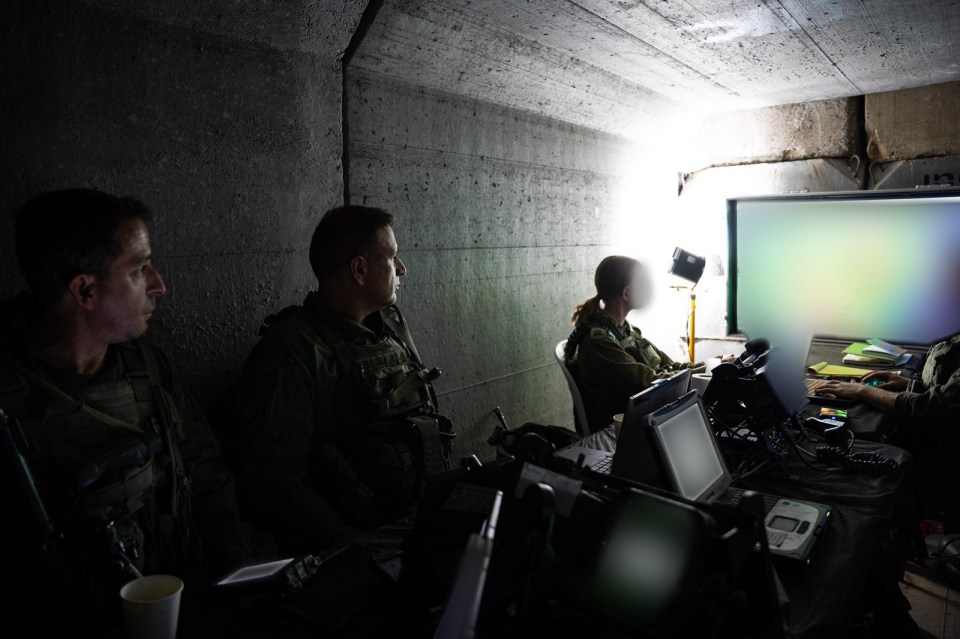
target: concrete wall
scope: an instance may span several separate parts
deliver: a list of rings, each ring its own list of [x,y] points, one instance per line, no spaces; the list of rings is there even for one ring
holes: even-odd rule
[[[213,0],[195,6],[156,0],[18,0],[0,5],[0,172],[0,295],[18,290],[8,214],[38,190],[86,185],[141,197],[157,211],[153,244],[170,290],[150,330],[203,400],[211,400],[241,366],[261,317],[301,298],[313,284],[305,257],[309,235],[322,212],[343,200],[343,159],[347,163],[350,200],[383,206],[398,215],[397,233],[410,270],[401,295],[425,358],[447,371],[438,383],[444,405],[462,431],[460,452],[490,453],[482,444],[493,425],[492,409],[499,404],[514,427],[527,420],[570,425],[570,401],[550,351],[567,334],[572,306],[592,293],[592,271],[601,256],[614,252],[637,254],[661,274],[673,245],[725,257],[722,213],[701,207],[702,201],[729,191],[734,180],[714,169],[688,176],[683,196],[676,198],[675,167],[686,171],[717,164],[765,163],[737,174],[755,182],[749,193],[777,192],[779,175],[792,183],[845,188],[850,174],[861,180],[864,168],[852,165],[869,132],[873,178],[903,159],[960,154],[956,124],[948,116],[957,88],[947,85],[865,97],[827,101],[714,117],[698,130],[669,120],[685,106],[589,62],[563,56],[564,30],[534,35],[527,26],[539,19],[527,11],[508,30],[487,30],[488,18],[510,3],[384,3],[347,74],[347,158],[342,158],[342,56],[366,6],[366,1],[241,3]],[[681,358],[686,295],[674,290],[633,319],[660,345]],[[722,326],[719,278],[700,287],[700,327]],[[691,132],[699,148],[634,145],[603,130],[645,131],[669,142]],[[573,4],[558,20],[569,27],[601,24]],[[646,96],[649,111],[630,111],[623,96]],[[947,181],[939,164],[928,172],[935,183]],[[786,158],[811,162],[776,165],[768,162]],[[667,152],[686,149],[680,161]]]
[[[615,196],[629,168],[624,161],[632,146],[625,140],[529,113],[422,87],[362,69],[347,70],[351,202],[385,207],[397,216],[396,233],[408,272],[402,283],[400,301],[426,363],[445,370],[437,385],[442,409],[454,419],[460,433],[457,454],[493,455],[485,441],[496,423],[493,411],[499,405],[512,428],[529,421],[572,427],[572,403],[552,350],[571,330],[569,319],[575,304],[593,294],[593,272],[599,259],[615,250],[613,239],[618,223]]]
[[[4,2],[0,11],[0,171],[5,183],[0,195],[0,294],[9,295],[21,287],[14,256],[8,215],[36,191],[85,185],[143,198],[157,213],[152,235],[156,260],[169,288],[149,331],[204,401],[212,399],[241,366],[262,317],[284,305],[300,300],[313,284],[306,257],[310,233],[323,211],[342,202],[341,56],[359,20],[366,1],[330,2],[329,22],[317,19],[315,2],[204,2],[202,7],[178,6],[159,0],[107,0],[96,2],[32,0]]]

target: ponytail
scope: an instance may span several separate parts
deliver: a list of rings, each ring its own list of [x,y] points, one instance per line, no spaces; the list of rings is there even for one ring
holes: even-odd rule
[[[571,320],[575,327],[578,327],[587,321],[601,309],[600,304],[600,299],[599,294],[586,300],[576,307]]]

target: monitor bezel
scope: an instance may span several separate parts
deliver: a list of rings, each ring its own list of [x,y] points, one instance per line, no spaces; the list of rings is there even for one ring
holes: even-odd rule
[[[649,429],[656,446],[665,475],[673,491],[682,497],[703,503],[711,501],[729,488],[732,482],[732,477],[712,430],[707,412],[699,395],[695,389],[683,395],[680,399],[649,414],[645,418],[645,427]],[[696,404],[708,433],[708,438],[720,464],[721,472],[720,476],[709,485],[698,497],[687,497],[682,494],[677,477],[670,462],[663,442],[661,429],[662,425]]]

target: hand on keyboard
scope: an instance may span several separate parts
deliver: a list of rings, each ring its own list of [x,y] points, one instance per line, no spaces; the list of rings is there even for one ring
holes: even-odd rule
[[[824,381],[819,381],[813,392],[820,396],[851,400],[858,400],[862,391],[865,389],[864,385],[858,381],[846,381],[826,380]]]

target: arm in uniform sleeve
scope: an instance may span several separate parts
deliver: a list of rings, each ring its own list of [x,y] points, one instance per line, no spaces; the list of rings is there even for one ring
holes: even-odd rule
[[[233,476],[225,466],[220,445],[213,433],[202,410],[180,383],[174,380],[169,390],[182,423],[178,445],[185,470],[190,480],[190,513],[202,541],[204,557],[212,573],[209,577],[217,577],[248,561],[250,557],[249,548],[243,536],[235,492]],[[164,366],[170,370],[161,352],[157,352]]]
[[[318,404],[331,401],[336,378],[335,357],[313,342],[293,348],[276,334],[277,330],[264,337],[251,354],[241,379],[237,451],[238,478],[243,506],[249,508],[252,518],[274,535],[282,546],[310,551],[315,551],[347,536],[352,532],[328,501],[307,483],[315,437],[315,412]],[[326,453],[338,457],[332,447],[325,447]]]
[[[651,343],[651,345],[661,358],[661,365],[665,368],[675,371],[691,368],[701,368],[705,366],[704,362],[697,362],[693,363],[689,362],[679,362],[675,361],[667,354]]]
[[[660,373],[643,363],[638,361],[612,338],[590,334],[583,338],[577,357],[580,377],[591,386],[606,389],[611,395],[628,397],[650,386],[654,380],[666,377],[667,373]]]
[[[960,415],[960,370],[957,370],[942,384],[932,386],[922,393],[908,392],[900,392],[895,399],[894,414],[910,424],[910,428],[916,428],[919,435],[937,436],[947,434],[941,431],[948,424],[955,423]],[[950,439],[960,439],[960,433],[949,433]]]

